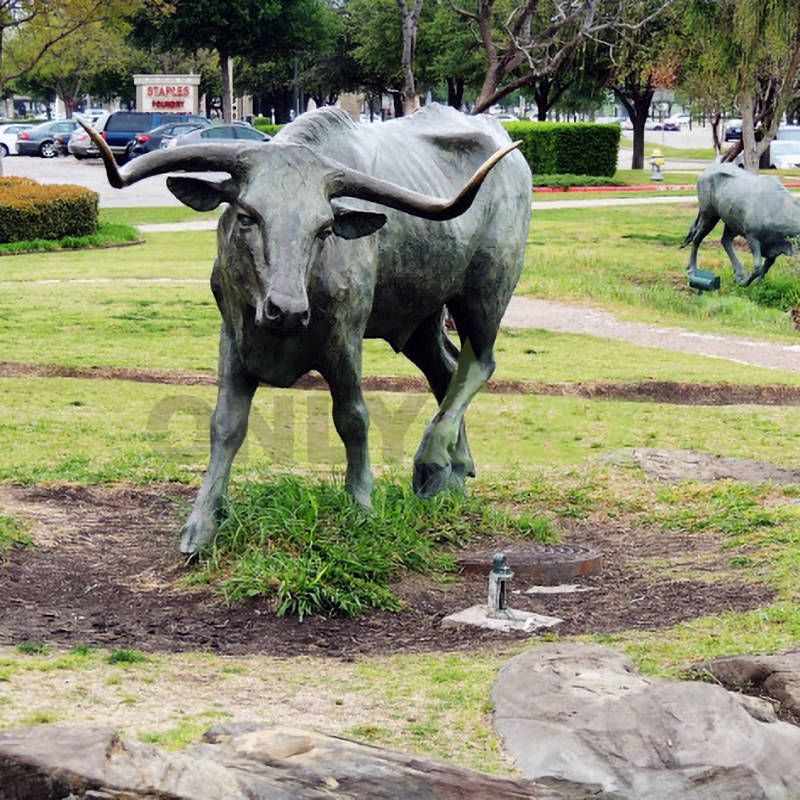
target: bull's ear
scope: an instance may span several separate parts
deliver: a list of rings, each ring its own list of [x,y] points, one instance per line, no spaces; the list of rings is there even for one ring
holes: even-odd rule
[[[209,211],[214,209],[224,202],[232,202],[238,197],[238,184],[230,178],[220,182],[214,182],[196,178],[171,176],[167,178],[167,187],[178,200],[196,211]]]
[[[335,234],[345,239],[354,239],[369,235],[377,231],[386,223],[387,219],[383,213],[356,210],[336,204],[334,208],[334,220],[332,228]]]

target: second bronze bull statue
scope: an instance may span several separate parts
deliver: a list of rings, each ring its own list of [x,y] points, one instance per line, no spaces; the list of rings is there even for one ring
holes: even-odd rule
[[[92,132],[103,157],[110,182],[119,189],[154,174],[181,171],[227,172],[230,177],[217,183],[193,177],[169,177],[168,186],[181,202],[203,212],[227,202],[218,226],[218,251],[210,283],[222,317],[218,373],[218,400],[211,420],[211,461],[181,537],[181,551],[190,555],[213,540],[233,458],[244,440],[252,397],[259,383],[288,388],[309,370],[317,370],[329,384],[333,402],[333,421],[347,452],[346,490],[363,506],[370,507],[373,484],[367,441],[369,415],[361,391],[362,338],[383,338],[422,369],[439,404],[414,458],[413,487],[426,498],[475,474],[464,425],[466,407],[494,370],[493,347],[503,314],[521,273],[530,217],[531,177],[527,164],[498,123],[484,117],[469,117],[446,107],[432,106],[407,118],[379,125],[356,125],[342,111],[327,108],[301,116],[266,144],[187,146],[145,155],[119,170],[103,139]],[[445,303],[453,316],[461,342],[460,350],[445,336],[441,319]]]

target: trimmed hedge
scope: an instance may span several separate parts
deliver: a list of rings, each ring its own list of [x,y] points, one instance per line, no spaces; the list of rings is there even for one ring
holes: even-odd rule
[[[256,117],[253,121],[253,127],[262,132],[270,136],[274,136],[284,125],[278,124],[272,124],[266,117]]]
[[[572,187],[620,187],[624,188],[626,184],[624,182],[603,176],[581,175],[563,173],[554,175],[540,175],[534,174],[533,179],[533,183],[534,187],[560,188],[566,190]]]
[[[0,177],[0,242],[4,243],[37,239],[61,239],[68,236],[86,236],[94,233],[98,226],[98,194],[83,187],[74,185],[40,184],[30,179],[13,177]]]
[[[614,124],[535,122],[508,122],[503,125],[513,140],[522,140],[521,150],[534,174],[580,174],[612,177],[616,171],[621,127]]]

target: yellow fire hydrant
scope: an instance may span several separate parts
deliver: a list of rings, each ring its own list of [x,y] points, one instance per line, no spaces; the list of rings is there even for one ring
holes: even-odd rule
[[[661,171],[664,165],[665,161],[660,150],[658,149],[654,149],[650,160],[651,170],[651,180],[656,181],[663,181],[663,176]]]

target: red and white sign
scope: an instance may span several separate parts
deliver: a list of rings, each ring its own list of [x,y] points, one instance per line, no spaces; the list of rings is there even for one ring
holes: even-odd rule
[[[197,92],[200,76],[136,75],[134,79],[137,90],[137,111],[157,111],[191,113],[197,113],[198,103]]]

